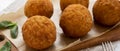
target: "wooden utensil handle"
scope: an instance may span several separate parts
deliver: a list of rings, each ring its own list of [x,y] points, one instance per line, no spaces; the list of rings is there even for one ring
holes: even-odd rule
[[[111,29],[109,29],[111,30],[106,32],[102,35],[97,37],[87,40],[81,42],[75,45],[68,48],[61,50],[64,51],[76,51],[82,49],[88,48],[93,46],[101,44],[103,42],[109,41],[113,41],[120,40],[120,24],[117,24],[116,26]]]

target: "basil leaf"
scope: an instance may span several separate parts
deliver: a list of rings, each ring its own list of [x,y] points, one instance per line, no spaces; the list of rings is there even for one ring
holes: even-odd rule
[[[15,39],[17,37],[18,33],[18,26],[16,25],[14,26],[10,29],[11,37]]]
[[[15,25],[16,24],[14,24],[10,21],[4,21],[0,22],[0,29],[5,29]]]
[[[0,50],[1,51],[11,51],[11,47],[12,47],[10,42],[6,42]]]
[[[4,21],[0,22],[0,29],[10,29],[11,36],[12,38],[16,38],[18,34],[18,27],[16,23],[12,23],[11,21]]]

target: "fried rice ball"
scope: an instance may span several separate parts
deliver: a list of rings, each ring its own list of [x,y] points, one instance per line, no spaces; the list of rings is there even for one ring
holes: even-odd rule
[[[45,49],[49,47],[53,44],[56,39],[56,28],[53,22],[48,18],[44,16],[33,16],[27,20],[24,24],[22,28],[23,38],[26,44],[30,47],[36,49],[41,50]]]
[[[28,18],[33,16],[36,15],[47,16],[45,17],[51,18],[51,17],[53,13],[53,6],[50,0],[28,0],[26,4],[25,5],[24,12],[25,14]]]
[[[62,10],[63,11],[68,5],[73,4],[80,4],[86,6],[84,7],[88,7],[89,3],[89,0],[60,0],[61,11]]]
[[[103,25],[108,26],[112,26],[119,22],[120,20],[120,4],[118,0],[97,0],[93,8],[93,13],[95,21]]]
[[[66,35],[73,38],[78,38],[83,36],[87,34],[91,29],[93,24],[91,15],[90,14],[90,13],[86,7],[82,5],[78,4],[74,4],[70,5],[64,10],[60,19],[60,26],[62,29],[65,35]]]

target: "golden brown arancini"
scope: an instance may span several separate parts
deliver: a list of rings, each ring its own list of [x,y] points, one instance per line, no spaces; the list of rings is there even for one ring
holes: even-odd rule
[[[85,6],[78,4],[74,4],[70,5],[67,7],[66,8],[63,12],[60,20],[60,26],[62,29],[65,35],[75,38],[77,38],[85,35],[91,30],[93,22],[92,23],[92,18],[89,11],[88,10]]]
[[[53,22],[48,18],[44,16],[33,16],[27,20],[24,24],[22,28],[23,38],[25,42],[29,47],[40,50],[45,49],[49,47],[53,44],[56,39],[56,28]]]
[[[60,0],[61,11],[62,10],[63,11],[68,5],[73,4],[80,4],[86,6],[84,7],[88,7],[89,3],[89,0]]]
[[[116,24],[116,23],[120,21],[120,4],[118,0],[97,0],[93,8],[93,13],[95,21],[103,25],[108,26],[112,26]]]
[[[28,18],[34,16],[34,15],[38,15],[45,16],[49,18],[52,16],[53,12],[53,6],[50,0],[28,0],[26,4],[25,5],[24,12],[25,14]]]

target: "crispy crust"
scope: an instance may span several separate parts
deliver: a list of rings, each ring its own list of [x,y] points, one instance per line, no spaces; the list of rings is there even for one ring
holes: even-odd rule
[[[90,30],[92,27],[92,18],[87,8],[79,4],[71,4],[73,5],[69,5],[63,12],[60,20],[60,25],[63,30],[64,34],[71,37],[76,38],[86,35]]]
[[[26,44],[31,47],[35,49],[36,49],[40,50],[45,49],[49,47],[53,44],[56,39],[56,30],[55,26],[51,20],[44,16],[34,16],[30,18],[24,23],[24,24],[22,28],[23,38],[24,39]]]
[[[80,4],[86,6],[84,7],[88,7],[89,3],[89,0],[60,0],[61,11],[62,10],[63,11],[68,5],[73,4]]]
[[[116,24],[116,23],[120,21],[120,4],[118,0],[97,0],[97,1],[94,6],[93,9],[93,13],[95,21],[103,25],[108,26],[112,26]]]
[[[25,5],[24,12],[25,14],[28,18],[34,16],[34,15],[38,15],[45,16],[49,18],[52,16],[53,12],[53,6],[51,2],[49,1],[51,0],[28,0],[26,4]]]

